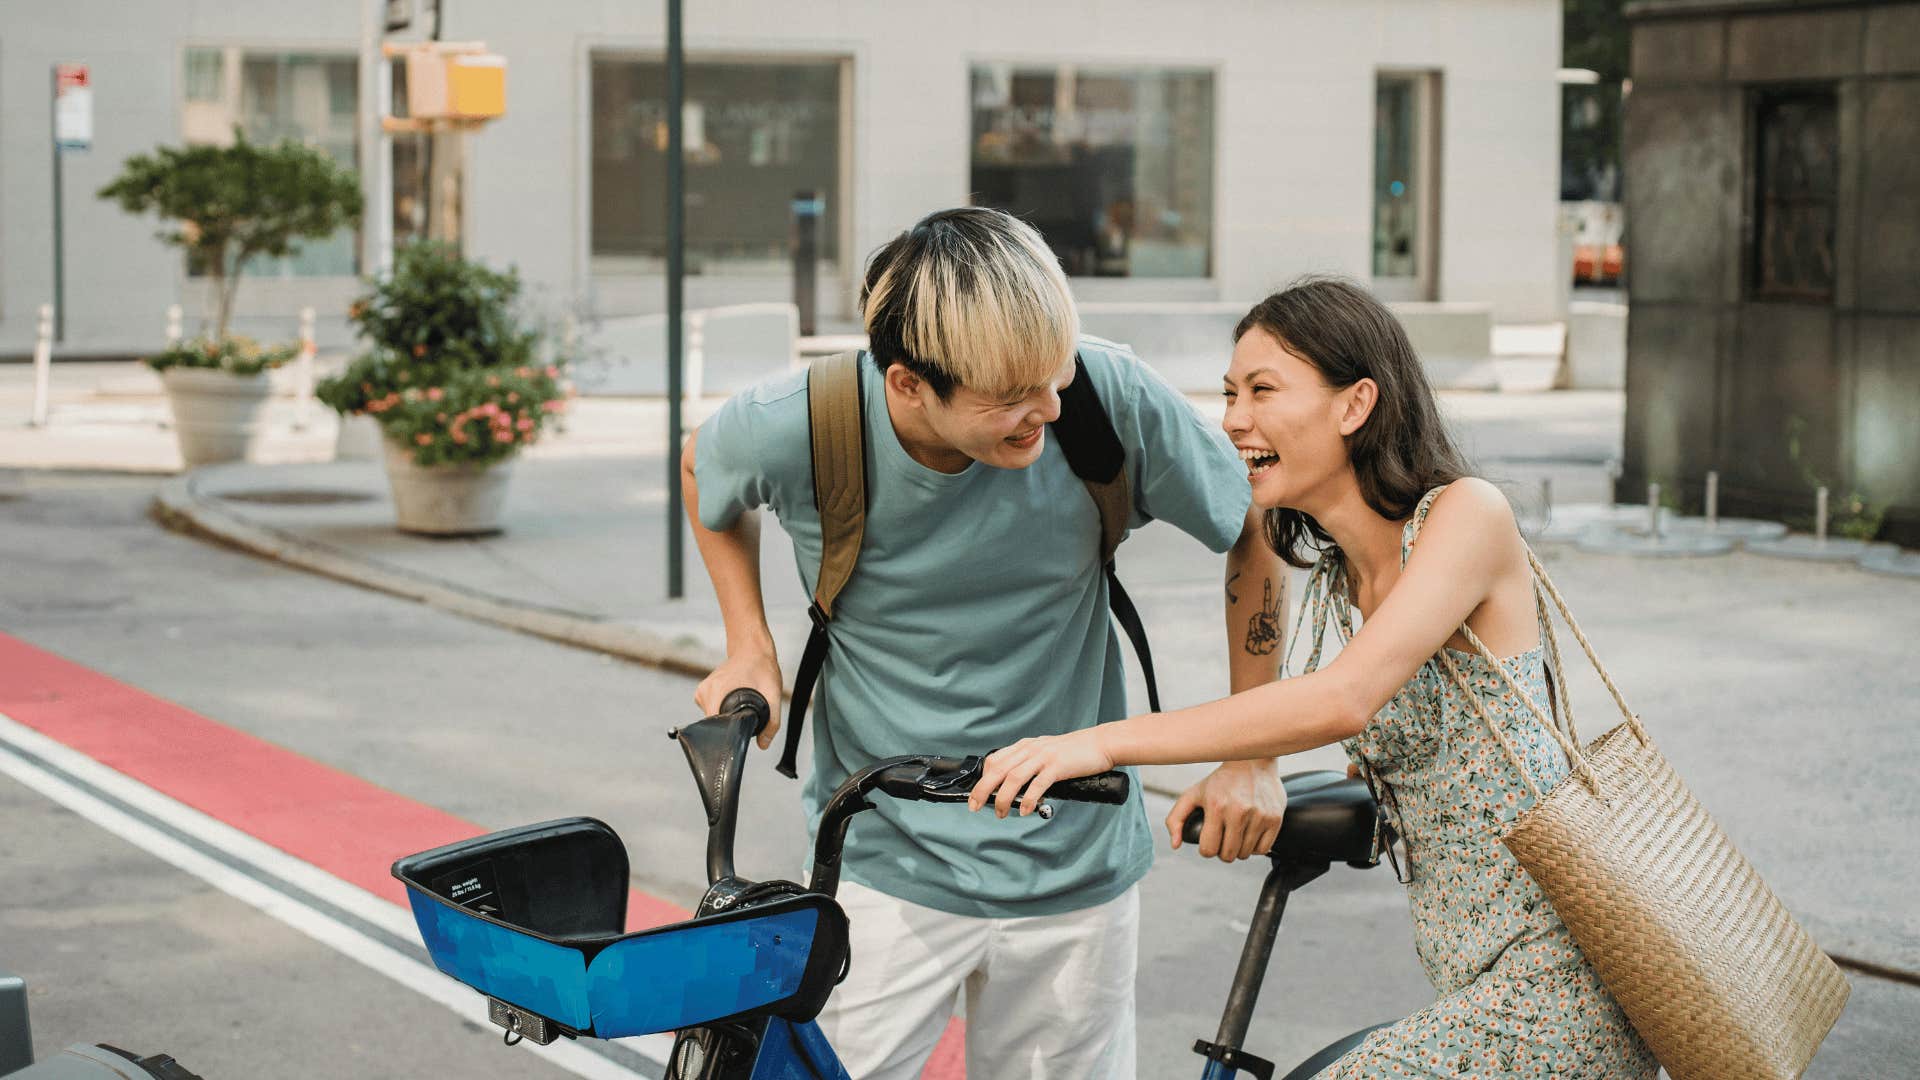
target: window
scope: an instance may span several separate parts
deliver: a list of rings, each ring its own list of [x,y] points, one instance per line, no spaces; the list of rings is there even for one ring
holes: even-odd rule
[[[1072,276],[1199,278],[1211,274],[1214,148],[1212,75],[1206,72],[980,64],[971,68],[972,134],[971,184],[974,202],[1010,211],[1036,226]]]
[[[225,48],[189,48],[185,55],[182,135],[189,143],[226,143],[237,125],[251,141],[272,142],[290,138],[325,151],[347,169],[357,168],[357,60],[350,55]],[[245,270],[249,277],[351,276],[357,271],[357,230],[344,229],[325,239],[299,242],[290,256],[254,258]]]
[[[687,63],[683,136],[686,168],[685,240],[688,273],[788,272],[793,198],[808,190],[824,201],[818,242],[821,259],[832,262],[839,255],[842,61],[831,59],[798,61],[700,61]],[[664,61],[595,56],[591,63],[591,249],[601,265],[648,270],[663,268],[666,251],[666,75]]]
[[[1382,73],[1377,78],[1374,158],[1373,273],[1376,289],[1385,298],[1396,300],[1431,300],[1435,294],[1437,191],[1437,151],[1433,120],[1436,113],[1437,77],[1429,73]]]
[[[1759,92],[1754,104],[1750,271],[1750,294],[1757,298],[1784,298],[1830,301],[1833,296],[1839,161],[1837,93],[1832,89],[1799,89]]]

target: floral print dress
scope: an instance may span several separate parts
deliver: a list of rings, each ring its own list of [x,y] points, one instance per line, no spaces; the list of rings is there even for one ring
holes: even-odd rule
[[[1659,1067],[1540,889],[1499,840],[1534,799],[1499,743],[1437,657],[1428,661],[1345,749],[1352,760],[1371,774],[1391,824],[1407,842],[1412,920],[1418,957],[1440,996],[1432,1005],[1378,1031],[1319,1075],[1324,1078],[1488,1077],[1653,1078]],[[1487,657],[1448,648],[1455,665],[1505,732],[1538,789],[1546,792],[1569,771],[1565,755],[1531,710],[1513,697]],[[1345,641],[1355,630],[1345,566],[1336,553],[1323,557],[1312,570],[1300,613],[1313,619],[1306,672],[1317,668],[1329,615]],[[1540,703],[1550,700],[1545,651],[1550,632],[1542,607],[1541,645],[1504,661],[1516,682]],[[1402,535],[1402,566],[1437,492],[1429,492]]]

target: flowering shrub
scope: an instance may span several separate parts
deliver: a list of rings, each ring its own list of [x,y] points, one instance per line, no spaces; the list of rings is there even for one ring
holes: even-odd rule
[[[411,450],[414,462],[425,467],[444,464],[494,464],[535,441],[566,409],[570,389],[558,364],[541,368],[471,369],[455,372],[443,382],[426,386],[411,386],[373,397],[370,383],[356,387],[365,402],[363,411],[377,418],[386,437]]]
[[[267,348],[250,338],[234,336],[219,339],[205,338],[180,340],[170,344],[162,351],[146,358],[145,362],[157,372],[173,367],[217,369],[241,376],[252,376],[282,365],[298,355],[300,347],[297,343]]]
[[[388,440],[407,448],[419,465],[496,463],[535,441],[564,412],[572,391],[565,358],[552,354],[539,330],[526,324],[516,305],[521,284],[513,271],[497,272],[464,259],[445,245],[419,242],[398,251],[393,272],[351,307],[349,317],[372,347],[343,373],[320,384],[316,396],[340,413],[374,416]]]

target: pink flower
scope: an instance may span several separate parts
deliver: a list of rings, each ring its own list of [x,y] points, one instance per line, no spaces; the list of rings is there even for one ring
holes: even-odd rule
[[[431,445],[432,441],[432,435],[425,433],[416,434],[415,440],[417,444],[423,447]]]
[[[545,411],[555,413],[565,412],[567,405],[566,400],[554,399],[542,403],[541,408]]]
[[[516,427],[520,432],[528,432],[532,431],[535,425],[531,418],[522,418],[517,422]]]
[[[428,400],[438,402],[444,397],[444,390],[439,387],[432,387],[425,391]]]
[[[551,379],[556,379],[560,376],[560,371],[558,367],[554,365],[548,365],[545,370],[547,377]]]
[[[486,378],[486,382],[489,387],[497,388],[500,384],[499,378],[495,375],[489,374]]]
[[[499,442],[510,444],[514,442],[514,436],[511,429],[503,429],[495,434]]]
[[[532,368],[526,366],[522,366],[516,369],[516,375],[522,378],[531,378],[533,374]]]
[[[520,399],[520,395],[516,392],[510,392],[506,399],[509,404],[517,404]]]

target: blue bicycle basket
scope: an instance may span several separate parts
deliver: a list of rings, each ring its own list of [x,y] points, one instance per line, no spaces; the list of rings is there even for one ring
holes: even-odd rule
[[[605,1038],[650,1034],[762,1015],[804,1024],[818,1014],[847,960],[847,918],[832,898],[799,890],[723,913],[633,933],[624,933],[629,861],[614,830],[592,818],[572,818],[498,832],[404,858],[394,864],[393,873],[408,889],[409,901],[428,951],[437,969],[490,997],[547,1019],[569,1034]]]

